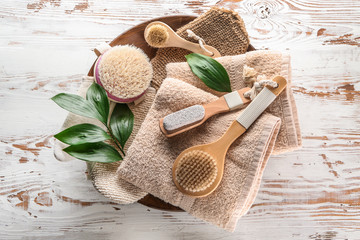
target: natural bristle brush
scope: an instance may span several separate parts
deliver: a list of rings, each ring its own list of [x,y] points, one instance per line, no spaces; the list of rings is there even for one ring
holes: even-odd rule
[[[272,80],[277,83],[277,87],[274,88],[267,85],[263,89],[230,126],[223,136],[216,141],[212,143],[190,147],[182,152],[175,161],[172,170],[173,180],[178,189],[185,194],[195,197],[203,197],[208,195],[214,191],[218,186],[223,176],[226,153],[231,144],[247,130],[250,126],[260,115],[275,99],[286,87],[287,82],[282,76],[277,76]]]
[[[218,50],[211,46],[207,45],[202,45],[188,41],[182,38],[176,33],[175,33],[171,27],[164,23],[159,21],[155,21],[147,25],[147,26],[144,32],[144,37],[147,43],[151,46],[156,48],[175,47],[186,49],[190,51],[208,56],[215,58],[216,57],[220,57],[221,55]]]
[[[160,120],[160,129],[167,137],[171,137],[196,127],[203,123],[209,118],[217,114],[230,111],[236,109],[240,108],[250,102],[250,99],[244,97],[244,93],[250,90],[250,88],[244,88],[227,94],[212,102],[202,105],[195,105],[178,111],[170,114],[161,119]]]
[[[94,77],[96,82],[102,86],[107,92],[108,96],[112,101],[120,103],[130,103],[138,100],[143,96],[150,85],[153,72],[152,66],[148,57],[141,49],[131,45],[121,45],[112,47],[109,45],[104,43],[97,48],[96,50],[101,54],[95,64],[94,71]]]

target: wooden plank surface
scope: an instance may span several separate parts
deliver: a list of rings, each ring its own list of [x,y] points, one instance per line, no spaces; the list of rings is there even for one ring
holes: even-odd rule
[[[169,0],[135,0],[113,1],[87,0],[2,0],[0,10],[0,124],[0,239],[226,239],[360,239],[360,27],[360,0],[285,0],[242,1],[230,0],[175,1]],[[57,132],[67,113],[59,109],[48,98],[60,92],[76,92],[82,75],[86,73],[96,56],[90,50],[99,43],[111,40],[122,32],[139,23],[160,16],[178,14],[201,14],[214,4],[233,9],[243,16],[254,47],[289,51],[292,57],[293,77],[293,88],[298,108],[304,147],[296,152],[271,157],[264,173],[262,184],[255,202],[250,210],[238,223],[235,233],[229,233],[194,218],[186,213],[175,213],[150,209],[139,204],[127,205],[115,205],[96,191],[86,177],[86,166],[82,161],[59,162],[53,157],[51,135]]]

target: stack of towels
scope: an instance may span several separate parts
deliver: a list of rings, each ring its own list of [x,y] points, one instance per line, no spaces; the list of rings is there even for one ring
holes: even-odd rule
[[[97,163],[89,163],[89,172],[95,186],[100,192],[114,201],[123,204],[133,203],[149,193],[173,205],[178,206],[193,215],[227,230],[233,231],[240,216],[246,213],[254,201],[261,182],[261,178],[267,162],[271,154],[277,154],[294,150],[301,146],[301,137],[296,107],[291,89],[291,71],[289,55],[275,51],[258,51],[246,52],[249,46],[249,39],[243,21],[237,13],[219,8],[212,8],[207,12],[181,28],[176,32],[181,36],[186,38],[186,29],[190,29],[225,56],[217,59],[225,68],[229,75],[232,89],[237,90],[251,85],[250,79],[270,79],[279,74],[288,80],[287,88],[254,123],[245,133],[232,144],[226,156],[224,175],[219,187],[209,196],[202,198],[192,198],[181,193],[172,181],[172,166],[177,156],[188,147],[211,142],[219,138],[226,130],[241,110],[233,111],[212,117],[199,127],[171,138],[167,138],[160,132],[159,119],[171,113],[196,104],[203,104],[214,100],[224,94],[210,89],[191,72],[184,56],[190,52],[175,48],[159,49],[152,63],[154,70],[154,78],[143,102],[138,105],[129,105],[135,116],[135,124],[133,132],[125,147],[126,157],[122,162],[109,164]],[[76,124],[93,121],[89,119],[69,114],[63,128]],[[58,158],[63,160],[72,158],[61,151],[62,145],[56,141],[55,152]],[[80,95],[85,93],[91,82],[84,81],[79,92]]]
[[[230,125],[236,118],[241,110],[231,112],[212,117],[201,126],[171,138],[165,137],[159,129],[159,119],[171,113],[196,104],[203,104],[216,100],[221,93],[209,89],[193,75],[187,63],[172,63],[167,66],[167,77],[163,82],[157,93],[154,101],[132,144],[129,148],[126,157],[118,170],[119,177],[163,200],[181,208],[193,215],[227,230],[233,231],[240,216],[246,213],[255,199],[267,161],[272,153],[279,153],[297,149],[301,144],[300,130],[298,125],[296,109],[291,90],[289,56],[273,51],[254,51],[242,55],[221,57],[217,59],[229,73],[232,89],[240,89],[246,86],[243,73],[244,65],[255,69],[258,75],[270,79],[274,76],[281,75],[288,80],[288,87],[251,126],[246,133],[236,140],[231,146],[226,156],[224,175],[219,187],[209,196],[202,198],[195,198],[184,195],[176,187],[172,178],[172,167],[175,160],[182,151],[194,145],[209,143],[214,141],[221,137]]]

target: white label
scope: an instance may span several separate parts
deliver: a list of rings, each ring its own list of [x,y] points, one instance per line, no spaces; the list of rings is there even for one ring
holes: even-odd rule
[[[238,108],[242,106],[243,104],[243,102],[237,90],[233,92],[229,93],[225,95],[224,96],[225,99],[230,110],[233,110]]]

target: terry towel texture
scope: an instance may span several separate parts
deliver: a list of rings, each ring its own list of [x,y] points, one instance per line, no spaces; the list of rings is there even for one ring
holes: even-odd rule
[[[101,193],[115,202],[122,204],[127,204],[135,202],[144,197],[147,193],[122,179],[115,173],[121,162],[116,162],[114,163],[87,163],[89,174],[95,188]],[[133,131],[129,139],[125,145],[124,151],[126,152],[128,148],[131,144],[140,127],[145,117],[147,112],[151,105],[155,96],[155,90],[152,88],[148,88],[145,99],[137,105],[131,104],[128,105],[133,113],[134,115],[134,126]],[[97,120],[80,116],[70,113],[69,113],[62,127],[62,130],[77,124],[86,123],[94,124],[102,128],[106,131],[106,128]],[[61,150],[68,146],[56,139],[54,149],[54,153],[56,158],[61,161],[66,161],[75,159]],[[86,91],[93,82],[91,79],[84,79],[77,94],[83,97],[86,97]]]
[[[288,54],[275,51],[258,50],[260,51],[252,51],[245,54],[234,56],[229,56],[218,58],[217,59],[225,68],[229,75],[232,90],[238,90],[246,86],[243,76],[244,65],[255,69],[258,76],[262,75],[271,80],[274,76],[279,75],[283,76],[288,82],[288,86],[291,86],[291,74],[290,57]],[[290,87],[288,87],[271,105],[267,110],[267,112],[280,118],[282,122],[275,146],[274,150],[274,154],[291,151],[301,147],[301,134],[298,119],[296,106],[292,92]],[[171,63],[167,65],[167,77],[179,79],[206,91],[218,96],[224,95],[224,93],[215,91],[209,88],[193,74],[188,64],[185,62],[183,63]]]
[[[176,158],[182,151],[191,146],[212,142],[221,137],[226,130],[239,114],[239,110],[213,117],[200,126],[196,128],[172,138],[166,138],[161,132],[158,125],[160,118],[170,113],[195,104],[201,104],[216,100],[216,96],[177,79],[167,78],[159,89],[154,102],[139,131],[128,151],[126,157],[118,170],[120,177],[173,205],[178,206],[195,216],[230,231],[234,230],[239,217],[247,212],[254,200],[260,184],[262,174],[270,154],[273,148],[280,125],[280,118],[267,113],[262,114],[247,132],[232,144],[226,156],[224,176],[220,185],[212,194],[203,198],[192,198],[181,193],[176,187],[172,179],[172,166]]]

